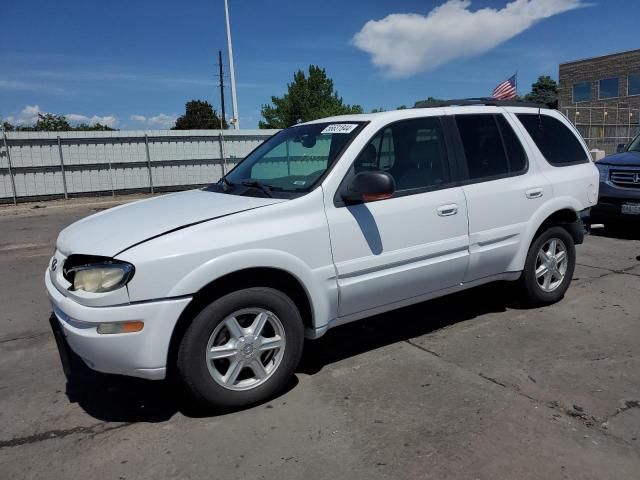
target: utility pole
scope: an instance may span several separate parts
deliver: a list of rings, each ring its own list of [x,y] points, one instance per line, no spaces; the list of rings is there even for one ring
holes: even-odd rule
[[[219,83],[220,91],[221,113],[221,129],[224,127],[224,123],[226,119],[225,111],[224,88],[223,66],[222,59],[222,54],[221,50],[218,51],[219,63]]]
[[[232,103],[232,109],[233,117],[232,122],[235,130],[239,129],[239,123],[237,102],[236,91],[235,76],[233,54],[231,36],[228,5],[228,0],[224,0],[225,7],[226,27],[228,50],[228,55],[229,59]]]

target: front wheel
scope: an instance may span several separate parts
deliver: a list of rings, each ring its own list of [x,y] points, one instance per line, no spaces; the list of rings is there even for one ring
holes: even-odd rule
[[[526,259],[524,271],[521,279],[526,301],[533,306],[547,305],[559,301],[567,291],[573,276],[576,258],[574,241],[570,234],[563,227],[555,226],[543,232],[535,239],[531,245]]]
[[[195,318],[185,333],[179,348],[177,363],[178,370],[186,385],[198,400],[211,406],[223,408],[236,408],[251,405],[267,399],[282,390],[292,375],[301,357],[304,339],[303,322],[295,304],[285,293],[269,288],[248,288],[231,293],[216,300],[203,309]]]

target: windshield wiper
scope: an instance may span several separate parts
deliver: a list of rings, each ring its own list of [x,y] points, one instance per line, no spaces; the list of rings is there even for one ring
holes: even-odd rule
[[[254,188],[259,190],[263,192],[267,197],[273,198],[273,196],[271,192],[271,187],[258,181],[252,180],[246,180],[241,182],[242,185],[250,188]]]

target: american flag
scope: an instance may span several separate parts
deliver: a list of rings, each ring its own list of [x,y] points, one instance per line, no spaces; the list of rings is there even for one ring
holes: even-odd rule
[[[493,97],[500,100],[505,100],[514,99],[516,96],[516,78],[517,74],[516,74],[497,85],[493,91],[492,96]]]

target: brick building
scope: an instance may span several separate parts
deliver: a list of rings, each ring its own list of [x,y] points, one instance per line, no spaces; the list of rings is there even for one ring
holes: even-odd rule
[[[640,130],[640,49],[564,63],[559,66],[559,108],[577,127],[591,148],[599,148],[611,153],[615,151],[617,144],[628,143]]]

